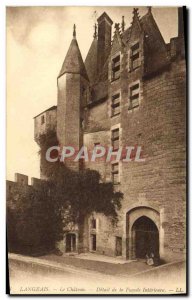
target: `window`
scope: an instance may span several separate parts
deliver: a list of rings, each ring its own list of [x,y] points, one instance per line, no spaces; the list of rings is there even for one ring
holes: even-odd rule
[[[112,58],[112,80],[115,80],[119,78],[120,76],[120,55],[116,56],[113,60]]]
[[[96,229],[96,219],[94,218],[92,219],[91,220],[91,227],[92,229]]]
[[[131,47],[131,70],[133,70],[139,67],[140,63],[140,52],[139,43],[136,43],[135,45]]]
[[[111,135],[111,143],[114,151],[119,149],[119,128],[112,130]]]
[[[139,106],[139,83],[136,84],[130,87],[130,105],[129,109],[131,109]]]
[[[75,252],[76,250],[76,235],[71,233],[68,233],[66,236],[66,252]]]
[[[112,171],[111,169],[112,180],[113,184],[118,184],[119,182],[119,163],[115,163],[111,165]]]
[[[112,98],[112,102],[111,106],[112,112],[112,116],[114,116],[120,114],[120,93],[113,95]]]
[[[41,117],[41,125],[45,123],[45,116],[43,114]]]

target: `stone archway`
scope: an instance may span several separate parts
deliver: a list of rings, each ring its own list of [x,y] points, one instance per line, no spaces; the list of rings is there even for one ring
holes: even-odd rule
[[[153,221],[149,218],[145,216],[142,216],[135,221],[132,227],[132,237],[133,251],[133,255],[137,258],[145,258],[146,254],[150,254],[152,252],[157,256],[159,257],[159,231],[157,227]]]
[[[160,242],[160,216],[159,212],[152,208],[144,206],[139,206],[141,207],[136,207],[127,212],[126,217],[126,257],[129,259],[133,259],[146,256],[145,252],[151,250],[149,249],[151,246],[153,251],[159,252]],[[154,246],[152,247],[152,243]]]

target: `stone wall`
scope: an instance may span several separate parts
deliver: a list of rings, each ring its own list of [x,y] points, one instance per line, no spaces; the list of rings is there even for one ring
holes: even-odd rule
[[[40,179],[32,177],[31,180],[31,185],[29,185],[28,181],[28,177],[29,176],[18,173],[16,173],[15,176],[15,181],[6,180],[6,192],[7,204],[7,208],[9,207],[13,209],[15,208],[16,201],[20,199],[18,198],[25,192],[29,190],[38,189],[44,184],[46,184],[46,182]]]
[[[164,231],[164,251],[174,252],[185,252],[185,229],[186,219],[185,215],[186,211],[186,203],[185,194],[186,174],[185,165],[186,161],[185,146],[186,129],[185,110],[185,63],[182,61],[173,63],[170,70],[165,72],[158,76],[143,82],[143,101],[138,111],[126,115],[126,110],[122,117],[122,121],[123,135],[122,133],[123,144],[137,144],[143,146],[145,162],[138,163],[134,162],[127,163],[123,166],[122,189],[125,195],[125,201],[123,202],[124,212],[133,204],[139,202],[139,195],[142,194],[146,205],[159,207],[159,209],[164,209],[164,219],[162,224]]]
[[[40,114],[34,118],[34,137],[37,142],[38,142],[38,137],[39,139],[40,135],[44,134],[49,130],[56,130],[57,118],[57,108],[56,106],[51,109],[44,112]],[[44,118],[44,122],[42,122],[42,118]]]
[[[83,134],[84,114],[82,108],[86,101],[87,81],[78,74],[68,74],[68,73],[58,78],[58,98],[57,121],[57,137],[61,146],[73,146],[77,152],[82,146],[83,142]],[[79,171],[79,163],[67,160],[69,161],[65,163],[72,169]]]
[[[168,261],[179,257],[185,253],[186,249],[186,149],[186,113],[185,92],[186,88],[185,83],[185,60],[178,59],[167,69],[155,76],[144,78],[140,75],[141,84],[140,107],[129,112],[128,107],[128,97],[126,93],[122,93],[121,98],[121,115],[115,118],[111,118],[111,126],[121,123],[121,146],[133,146],[137,145],[142,146],[145,162],[130,162],[122,163],[121,172],[121,181],[118,188],[124,193],[124,198],[122,208],[119,214],[119,225],[115,228],[106,226],[105,218],[101,215],[99,218],[100,226],[98,234],[98,252],[110,255],[115,255],[115,236],[120,236],[123,241],[123,255],[128,258],[129,254],[128,252],[131,236],[127,229],[129,220],[127,213],[132,208],[143,209],[143,215],[148,207],[150,217],[150,209],[155,210],[160,217],[159,231],[160,235],[160,253],[161,257]],[[86,146],[95,142],[110,143],[110,130],[101,132],[85,134],[84,138]],[[96,166],[87,163],[87,167],[91,168],[98,169],[104,177],[110,179],[110,165],[106,166],[105,164]],[[118,81],[112,87],[113,90],[118,89]],[[128,83],[131,83],[134,78],[129,77]],[[108,112],[106,120],[110,120]]]
[[[117,25],[112,47],[111,54],[104,59],[111,47],[111,22],[105,14],[99,19],[98,46],[98,71],[108,66],[108,79],[103,82],[96,81],[91,88],[86,80],[82,80],[81,74],[65,74],[58,79],[57,134],[61,145],[69,145],[79,149],[83,144],[91,150],[95,143],[107,147],[111,146],[111,130],[118,127],[120,139],[119,145],[123,147],[137,145],[142,147],[144,162],[123,162],[119,163],[120,184],[114,188],[123,192],[124,196],[117,226],[113,227],[110,220],[101,214],[95,214],[97,221],[96,235],[97,239],[97,252],[108,255],[116,255],[116,238],[122,239],[122,257],[130,259],[134,258],[133,247],[133,219],[145,216],[153,220],[158,229],[160,246],[160,257],[166,260],[172,260],[184,254],[186,249],[186,136],[186,73],[183,37],[174,38],[166,45],[157,26],[149,10],[146,16],[140,20],[135,9],[132,25],[127,32],[129,37],[125,42],[120,38],[125,37],[125,31],[121,36]],[[101,162],[85,163],[85,168],[95,169],[101,172],[102,180],[111,181],[111,163]],[[90,227],[90,216],[87,216],[83,229],[83,239],[78,247],[83,251],[90,251],[90,237],[93,233]],[[112,116],[111,112],[112,96],[120,92],[120,114]],[[130,87],[139,83],[138,107],[131,107],[131,92]],[[116,55],[120,57],[120,78],[112,77],[112,60]],[[138,65],[133,68],[132,54],[135,44],[139,44],[139,56]],[[26,183],[26,178],[21,179],[21,184]],[[38,126],[38,130],[44,132],[44,128]]]

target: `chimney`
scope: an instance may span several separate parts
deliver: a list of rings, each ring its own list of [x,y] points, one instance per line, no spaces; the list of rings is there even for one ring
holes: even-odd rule
[[[178,7],[178,37],[183,37],[184,35],[184,27],[183,12],[183,7]]]
[[[98,52],[97,50],[98,56],[98,75],[102,70],[104,65],[110,53],[111,47],[111,34],[112,26],[113,22],[112,21],[106,13],[105,12],[97,19],[98,23]]]

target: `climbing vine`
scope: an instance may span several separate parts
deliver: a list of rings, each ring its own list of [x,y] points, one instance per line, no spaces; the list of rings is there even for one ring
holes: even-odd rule
[[[120,192],[115,192],[113,182],[101,182],[101,178],[100,173],[94,170],[86,169],[76,172],[68,169],[63,162],[58,161],[54,162],[49,162],[45,159],[42,159],[43,174],[48,180],[52,188],[52,198],[59,204],[59,209],[64,210],[70,207],[70,217],[73,222],[78,222],[88,214],[94,211],[97,212],[102,213],[110,218],[113,223],[117,222],[118,218],[117,212],[121,207],[121,200],[124,195]],[[53,131],[48,131],[45,135],[41,135],[39,139],[40,153],[41,157],[45,158],[45,154],[48,148],[54,145],[58,145],[55,132]]]
[[[55,248],[55,243],[63,238],[65,229],[69,223],[78,224],[82,234],[84,228],[83,224],[86,216],[93,212],[102,213],[110,218],[113,224],[118,221],[118,216],[117,212],[121,206],[122,193],[114,191],[114,185],[110,182],[102,183],[100,175],[97,171],[88,169],[77,172],[70,170],[59,160],[53,163],[49,162],[45,159],[45,154],[49,146],[58,145],[55,132],[49,131],[46,135],[42,135],[39,139],[40,152],[41,158],[41,166],[46,180],[41,182],[39,185],[18,187],[18,190],[13,189],[13,192],[9,191],[7,202],[7,221],[8,225],[7,229],[8,233],[8,246],[10,251],[33,255],[40,253],[45,253]]]

